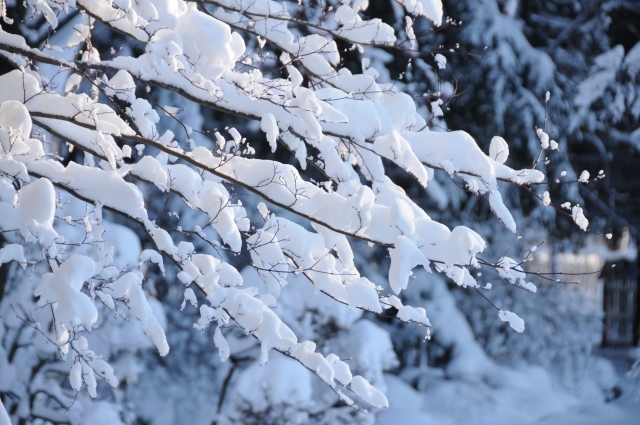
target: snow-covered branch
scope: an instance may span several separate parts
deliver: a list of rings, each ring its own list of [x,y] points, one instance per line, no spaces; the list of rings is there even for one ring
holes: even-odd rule
[[[484,196],[493,212],[510,232],[517,233],[516,221],[502,198],[500,185],[513,184],[529,187],[544,182],[544,174],[535,167],[518,170],[507,165],[510,148],[502,138],[494,137],[487,155],[470,135],[461,131],[442,132],[432,127],[412,93],[403,93],[401,85],[385,81],[367,58],[362,58],[363,73],[353,73],[343,65],[339,43],[406,51],[416,51],[419,40],[412,28],[420,16],[440,27],[444,14],[440,0],[396,0],[410,49],[405,48],[393,28],[378,18],[365,18],[368,1],[336,1],[324,8],[268,0],[118,1],[27,1],[55,30],[62,15],[74,13],[72,30],[59,31],[42,46],[32,47],[23,36],[0,31],[0,56],[16,68],[0,77],[0,232],[12,234],[12,244],[0,248],[0,265],[14,261],[31,267],[39,282],[30,291],[39,301],[21,306],[19,312],[51,310],[47,319],[22,320],[24,325],[38,331],[63,359],[72,352],[69,380],[76,400],[83,385],[96,398],[95,371],[115,388],[119,381],[88,335],[115,320],[130,316],[163,357],[169,354],[169,345],[155,296],[147,263],[158,265],[163,281],[178,282],[185,301],[199,310],[199,317],[193,327],[202,332],[215,325],[212,337],[222,362],[232,358],[233,342],[226,339],[236,328],[260,342],[259,362],[264,365],[273,349],[295,360],[319,377],[345,404],[358,408],[348,391],[377,409],[389,404],[374,378],[361,376],[336,354],[295,333],[278,308],[288,281],[297,276],[336,306],[382,315],[389,309],[399,321],[432,329],[425,308],[409,306],[399,295],[409,287],[415,267],[434,268],[461,286],[481,289],[471,271],[485,266],[521,289],[536,292],[518,263],[506,256],[490,261],[477,257],[487,246],[482,237],[468,226],[449,227],[431,218],[420,198],[439,172],[470,192]],[[359,270],[352,245],[363,241],[383,246],[390,256],[388,287],[374,283]],[[147,245],[124,264],[116,262],[108,215],[132,227]],[[97,50],[97,24],[107,33],[116,32],[134,48],[106,53]],[[399,168],[424,190],[412,198],[394,179]],[[204,116],[221,116],[234,122],[211,131],[204,130]],[[516,314],[499,308],[499,317],[521,333],[525,326]],[[48,395],[62,406],[69,402],[69,391]],[[589,225],[578,205],[572,213],[581,228]],[[255,281],[244,278],[243,266],[254,272]],[[435,59],[440,68],[448,66],[440,54]],[[53,418],[54,412],[37,413],[33,416]],[[138,339],[129,349],[145,346]]]

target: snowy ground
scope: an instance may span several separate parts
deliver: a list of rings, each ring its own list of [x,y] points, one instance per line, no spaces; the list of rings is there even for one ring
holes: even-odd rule
[[[510,425],[514,424],[565,425],[640,425],[640,391],[619,375],[611,363],[595,357],[581,390],[570,392],[560,389],[545,370],[529,366],[514,370],[497,366],[495,381],[484,379],[471,379],[467,381],[438,379],[420,394],[395,376],[385,376],[389,389],[390,408],[379,415],[377,425]],[[605,402],[600,388],[605,380],[611,383],[611,379],[617,380],[619,386],[624,391],[621,397],[609,403]]]
[[[538,422],[541,425],[571,425],[575,424],[586,425],[636,425],[640,424],[640,401],[635,400],[630,397],[624,397],[621,399],[607,404],[587,405],[582,405],[562,414],[552,415]]]
[[[622,396],[609,403],[598,403],[583,401],[578,405],[561,414],[551,415],[540,420],[537,424],[544,425],[576,424],[587,425],[640,425],[640,389],[637,385],[623,378],[631,366],[635,356],[631,354],[631,350],[625,349],[595,349],[594,353],[608,359],[614,367],[619,380],[619,384],[623,391]]]

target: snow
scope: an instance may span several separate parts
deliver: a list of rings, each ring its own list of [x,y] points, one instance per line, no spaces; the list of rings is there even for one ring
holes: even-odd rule
[[[80,391],[82,387],[83,383],[82,376],[82,367],[79,361],[75,362],[70,371],[70,383],[72,388],[76,391]]]
[[[195,294],[192,288],[186,288],[184,294],[184,298],[181,306],[181,310],[184,310],[187,301],[188,302],[196,309],[198,308],[198,302]]]
[[[73,26],[74,31],[71,36],[67,39],[66,47],[72,47],[77,45],[84,41],[89,37],[90,33],[90,26],[80,23]]]
[[[135,93],[135,82],[129,73],[121,70],[116,73],[106,84],[105,93],[108,96],[114,96],[119,99],[133,104],[136,100]]]
[[[146,218],[146,212],[142,195],[138,188],[133,184],[126,182],[116,170],[108,171],[93,167],[85,166],[72,162],[65,168],[59,163],[51,161],[39,161],[31,164],[30,170],[47,177],[48,180],[74,188],[76,193],[86,199],[91,199],[104,206],[115,209],[135,218]]]
[[[549,147],[549,136],[544,130],[539,128],[538,130],[537,128],[537,133],[540,140],[541,148],[544,149],[548,149]]]
[[[443,6],[441,0],[395,0],[405,7],[408,12],[412,14],[425,16],[438,26],[441,24],[443,13]]]
[[[164,356],[168,354],[169,348],[164,331],[161,326],[148,301],[141,287],[142,283],[142,274],[136,271],[127,273],[106,287],[105,291],[109,293],[114,299],[120,299],[125,303],[139,323],[141,328],[151,339],[156,346],[160,354]]]
[[[53,250],[52,255],[55,251],[55,246],[52,245],[57,236],[52,226],[55,210],[55,195],[53,186],[49,180],[45,179],[38,179],[21,190],[19,200],[16,208],[5,202],[0,203],[0,213],[3,217],[3,222],[0,226],[6,230],[19,229],[22,236],[25,240],[30,242],[37,240],[49,249]]]
[[[118,386],[118,379],[115,377],[113,368],[106,362],[101,359],[95,359],[91,362],[91,366],[96,373],[105,379],[105,380],[110,386],[114,388]]]
[[[393,28],[376,18],[371,20],[365,21],[350,7],[346,5],[340,5],[335,12],[335,21],[341,25],[336,33],[355,43],[366,43],[387,44],[392,45],[396,40]]]
[[[57,329],[56,330],[57,338],[60,343],[66,343],[69,331],[77,327],[91,329],[98,319],[98,311],[90,298],[81,291],[85,282],[94,275],[95,262],[86,256],[74,255],[63,263],[59,267],[54,273],[47,273],[42,276],[41,282],[34,291],[34,295],[39,298],[38,305],[43,306],[51,302],[53,309],[53,313],[56,318]]]
[[[520,383],[514,381],[499,383],[492,379],[496,386],[491,389],[491,384],[476,381],[457,383],[434,375],[428,389],[420,393],[396,377],[388,375],[384,376],[389,385],[389,409],[384,411],[378,416],[377,425],[393,424],[400,420],[409,425],[428,424],[473,424],[504,425],[513,423],[532,424],[546,424],[587,423],[598,424],[609,423],[623,425],[634,423],[631,418],[635,419],[634,410],[600,402],[581,405],[575,396],[553,387],[547,374],[539,368],[521,369],[512,371],[500,369],[493,372],[504,378],[521,379]],[[592,415],[593,422],[589,421],[588,414]]]
[[[97,382],[92,368],[86,363],[84,359],[80,358],[79,363],[81,366],[82,374],[82,378],[87,387],[87,391],[92,398],[97,398]]]
[[[140,264],[147,262],[151,262],[157,265],[164,276],[165,271],[162,257],[157,251],[150,249],[146,249],[140,253],[139,260]]]
[[[268,408],[269,403],[278,403],[285,401],[293,405],[305,406],[312,395],[312,385],[310,374],[294,360],[279,355],[274,357],[268,364],[261,366],[255,363],[250,366],[243,372],[234,391],[235,395],[232,399],[238,400],[241,395],[247,395],[252,404],[255,411],[260,412]]]
[[[217,327],[214,334],[214,345],[218,348],[219,352],[220,361],[225,362],[229,357],[230,353],[230,349],[228,344],[226,340],[222,334],[219,327]]]
[[[313,411],[326,423],[341,423],[351,415],[335,405],[337,396],[349,406],[387,408],[395,390],[406,395],[407,411],[379,417],[432,422],[431,408],[452,399],[472,400],[469,407],[452,412],[451,424],[479,406],[527,405],[535,396],[548,403],[556,394],[538,368],[513,370],[497,366],[480,347],[442,279],[446,277],[462,287],[498,289],[477,280],[488,228],[450,227],[446,212],[426,213],[421,193],[435,198],[440,209],[457,208],[463,198],[448,189],[458,184],[488,199],[491,210],[509,232],[518,231],[503,185],[543,183],[542,171],[508,167],[509,146],[501,136],[492,137],[488,156],[466,131],[450,131],[442,118],[434,128],[426,120],[444,117],[444,106],[455,93],[452,84],[444,80],[439,99],[416,103],[413,82],[390,82],[384,63],[394,58],[374,49],[399,44],[394,27],[378,17],[367,18],[368,0],[346,0],[323,10],[302,10],[293,2],[215,0],[216,12],[182,0],[96,2],[92,0],[61,3],[29,0],[32,11],[56,27],[41,49],[29,48],[38,30],[15,36],[0,29],[0,48],[16,69],[0,77],[0,229],[13,243],[0,248],[0,264],[16,260],[24,269],[29,259],[28,278],[12,284],[6,299],[38,317],[33,327],[15,322],[3,299],[0,339],[21,349],[25,339],[52,337],[58,344],[17,355],[9,368],[4,346],[0,347],[0,371],[12,377],[30,367],[31,358],[63,357],[67,363],[45,362],[77,392],[78,414],[70,423],[117,423],[128,419],[128,396],[143,367],[134,361],[140,350],[155,346],[161,356],[169,354],[167,323],[159,300],[191,305],[182,318],[170,313],[180,355],[202,332],[205,367],[213,356],[216,376],[198,389],[198,400],[228,384],[228,399],[208,400],[204,423],[238,423],[246,413],[295,412],[281,415],[295,423],[308,423]],[[433,330],[435,343],[451,352],[451,361],[434,372],[423,349],[403,378],[436,376],[422,398],[397,379],[388,384],[382,372],[399,366],[387,324],[375,324],[363,312],[382,314],[394,306],[399,321]],[[420,47],[413,27],[444,23],[441,0],[397,0],[393,11],[413,50]],[[617,48],[595,60],[598,71],[591,74],[595,90],[579,86],[576,106],[587,107],[604,91],[619,65],[634,74],[637,51],[627,56]],[[30,393],[46,387],[67,404],[64,388],[37,374],[20,382],[20,402],[33,399],[33,407],[12,409],[21,420],[31,415],[59,423],[36,409],[49,408]],[[280,151],[273,161],[257,157],[249,142],[261,129],[273,153],[279,141],[293,152],[298,163],[285,163]],[[505,256],[494,267],[502,278],[532,293],[537,290],[514,260]],[[201,106],[240,118],[208,136],[204,124]],[[113,30],[129,40],[109,53],[84,42]],[[361,53],[362,74],[346,68],[335,38],[339,38]],[[115,389],[121,379],[128,384],[108,402],[86,404],[99,393],[95,373]],[[359,238],[389,251],[389,276],[381,276],[387,261],[355,248]],[[524,332],[524,322],[513,312],[500,309],[495,322],[506,321],[516,332]],[[65,146],[84,157],[84,164],[59,160],[57,148]],[[525,414],[537,419],[565,401],[542,410],[536,399]],[[575,204],[571,216],[583,231],[589,226],[583,210]],[[169,417],[157,418],[169,408],[158,402],[149,422],[171,423]],[[545,130],[537,131],[541,149],[558,147]],[[394,179],[399,171],[417,183],[405,192]],[[85,11],[71,25],[62,19],[70,7]],[[427,291],[434,300],[414,305],[414,291]],[[307,164],[317,167],[323,182],[308,180]],[[287,78],[269,68],[273,50],[282,52],[276,65]],[[192,367],[192,361],[168,357],[161,363]],[[503,246],[499,234],[491,236],[490,256]],[[433,57],[439,70],[448,68],[446,56],[439,53]],[[538,394],[523,387],[527,379],[541,385]],[[198,330],[185,345],[184,327]],[[311,19],[313,26],[300,32],[301,19]],[[226,362],[234,351],[243,362]],[[543,204],[552,203],[545,191]]]
[[[87,410],[81,420],[97,425],[124,425],[121,419],[118,411],[112,404],[105,402],[96,402],[93,408]]]
[[[23,140],[29,140],[31,128],[31,119],[26,108],[19,102],[14,100],[9,100],[1,103],[0,106],[0,126],[17,132]]]
[[[138,98],[134,100],[130,107],[127,109],[127,113],[133,120],[136,126],[140,130],[142,137],[154,139],[156,135],[156,131],[155,124],[159,122],[160,119],[157,113],[151,106],[147,100]],[[127,71],[118,71],[122,73]]]
[[[507,311],[499,310],[499,318],[503,321],[508,322],[511,327],[517,332],[522,333],[525,328],[525,324],[523,320],[514,313],[510,311],[506,310]]]
[[[431,301],[427,305],[438,343],[450,348],[453,352],[464,351],[463,359],[444,371],[434,367],[422,367],[414,369],[406,369],[402,375],[403,379],[388,375],[384,377],[388,387],[389,409],[380,414],[376,423],[383,425],[396,423],[399,417],[409,425],[425,423],[444,424],[503,424],[516,423],[531,424],[545,421],[569,411],[576,411],[590,405],[593,411],[608,408],[599,392],[593,372],[596,358],[592,357],[589,363],[589,371],[578,392],[568,391],[557,384],[554,375],[542,368],[519,363],[511,368],[496,364],[485,357],[483,351],[475,352],[479,347],[468,329],[468,324],[459,310],[450,308],[449,303],[455,303],[441,278],[429,281]],[[420,392],[406,383],[411,382],[415,385],[421,385],[414,376],[425,376]],[[554,423],[582,423],[570,420],[566,422],[549,422]],[[427,274],[421,271],[419,278],[424,278]],[[458,333],[451,333],[446,329],[456,329]],[[605,420],[598,423],[609,423]]]
[[[384,394],[375,388],[370,385],[363,377],[357,375],[352,378],[350,385],[350,387],[354,392],[357,395],[367,402],[375,407],[381,408],[382,407],[388,407],[388,401]]]
[[[572,217],[574,221],[582,230],[587,231],[587,230],[589,223],[588,219],[585,216],[583,210],[579,205],[576,205],[572,207],[571,212]]]
[[[404,305],[400,307],[397,315],[398,319],[408,323],[413,322],[422,324],[426,326],[431,326],[430,322],[426,316],[426,312],[424,308],[420,307],[414,308],[408,305]]]
[[[374,149],[379,155],[392,160],[412,175],[424,186],[426,186],[428,178],[425,167],[421,164],[419,159],[412,150],[408,142],[396,131],[392,131],[389,135],[376,137],[374,144]]]
[[[613,425],[632,425],[636,424],[640,415],[640,408],[638,404],[630,400],[624,400],[620,403],[581,405],[562,413],[548,416],[535,423],[542,425],[557,425],[573,423],[573,424],[596,425],[604,424]]]
[[[584,170],[580,175],[578,179],[579,182],[584,183],[588,183],[589,181],[590,175],[588,171]]]
[[[375,285],[371,283],[368,279],[362,277],[355,280],[350,280],[345,282],[345,289],[348,302],[350,307],[354,308],[358,308],[377,313],[382,312],[382,309]]]
[[[505,163],[509,155],[509,150],[508,145],[503,138],[498,136],[494,136],[491,140],[489,151],[489,156],[497,162],[501,163]]]
[[[516,227],[516,223],[511,213],[502,200],[502,196],[497,189],[489,193],[489,202],[493,211],[495,214],[505,226],[509,230],[515,234],[517,230]]]
[[[249,247],[253,261],[259,269],[259,274],[267,285],[270,294],[277,298],[280,294],[280,290],[289,268],[283,252],[278,241],[278,237],[274,234],[268,231],[259,231],[247,239],[247,246]]]
[[[3,263],[7,263],[11,261],[15,261],[19,263],[24,270],[27,264],[27,260],[25,259],[23,246],[18,244],[7,244],[2,248],[0,250],[0,267]]]
[[[275,152],[277,145],[277,140],[279,133],[276,120],[273,114],[267,113],[262,117],[261,124],[261,128],[265,133],[270,146],[272,152]]]
[[[429,262],[412,241],[404,236],[397,236],[395,243],[395,248],[389,249],[391,260],[391,264],[389,274],[389,283],[393,291],[398,295],[402,289],[406,289],[410,276],[413,274],[411,270],[419,265],[428,267]]]
[[[325,357],[332,367],[334,374],[334,378],[340,383],[345,386],[349,384],[352,380],[352,375],[348,365],[345,362],[341,361],[339,357],[332,353]]]

